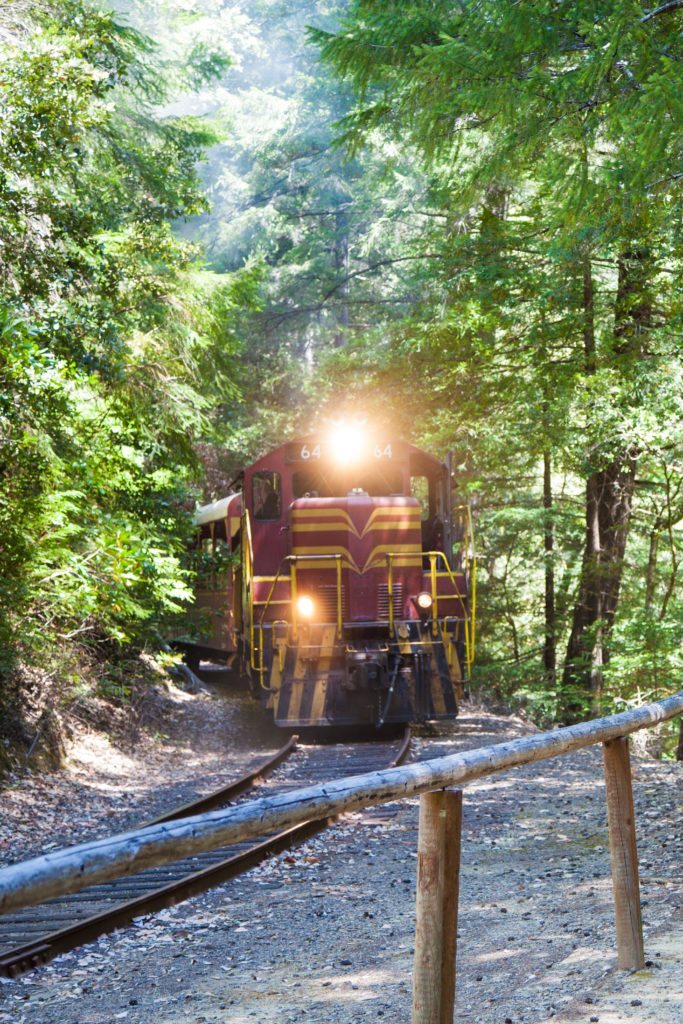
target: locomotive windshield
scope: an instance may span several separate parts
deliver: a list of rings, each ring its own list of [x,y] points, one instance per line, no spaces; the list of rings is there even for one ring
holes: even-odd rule
[[[366,467],[343,468],[335,467],[325,468],[317,466],[296,471],[293,475],[293,495],[295,499],[307,496],[324,497],[344,497],[355,490],[365,491],[369,496],[383,496],[403,493],[402,476],[400,469],[390,466],[374,467],[370,470]]]

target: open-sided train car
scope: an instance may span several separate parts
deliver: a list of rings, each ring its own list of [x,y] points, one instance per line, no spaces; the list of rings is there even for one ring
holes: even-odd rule
[[[454,717],[474,653],[474,566],[470,521],[466,507],[453,505],[451,467],[403,440],[369,439],[353,428],[324,437],[310,436],[282,445],[243,471],[240,490],[197,511],[199,553],[204,563],[194,613],[197,641],[183,646],[190,661],[202,656],[233,663],[245,674],[278,725],[288,727],[397,723]]]

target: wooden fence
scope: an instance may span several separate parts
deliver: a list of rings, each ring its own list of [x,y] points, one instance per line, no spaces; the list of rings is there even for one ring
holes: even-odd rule
[[[82,889],[99,882],[136,873],[143,869],[303,823],[420,794],[418,845],[415,954],[413,992],[413,1024],[449,1024],[453,1021],[462,799],[462,793],[451,789],[485,776],[601,743],[603,749],[619,967],[626,969],[642,969],[644,960],[633,800],[627,735],[683,714],[683,691],[663,700],[608,717],[459,754],[350,777],[244,803],[237,806],[142,829],[58,851],[0,870],[0,913]]]

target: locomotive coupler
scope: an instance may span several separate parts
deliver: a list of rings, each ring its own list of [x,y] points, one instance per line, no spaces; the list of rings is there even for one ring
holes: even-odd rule
[[[343,687],[348,690],[385,689],[389,686],[388,667],[388,658],[386,653],[377,651],[361,652],[356,651],[347,653],[346,662],[346,673]]]

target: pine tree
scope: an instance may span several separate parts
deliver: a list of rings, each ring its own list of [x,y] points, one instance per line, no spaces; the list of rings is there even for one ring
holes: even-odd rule
[[[420,149],[426,166],[438,177],[450,217],[459,217],[467,241],[443,246],[451,273],[463,274],[463,254],[471,240],[480,310],[489,309],[491,357],[503,350],[511,360],[520,331],[546,345],[549,358],[535,384],[551,395],[555,413],[572,407],[582,430],[569,439],[562,430],[551,439],[555,452],[572,451],[571,461],[586,481],[586,539],[575,599],[563,678],[565,714],[575,717],[587,699],[598,707],[621,585],[639,467],[652,455],[651,436],[643,421],[663,415],[656,396],[666,360],[678,361],[674,325],[681,312],[666,288],[667,261],[680,255],[681,106],[680,13],[676,4],[648,10],[636,2],[542,2],[531,4],[416,2],[409,4],[357,0],[340,32],[312,34],[324,56],[357,89],[358,105],[344,122],[346,144],[355,152],[377,131]],[[486,212],[492,195],[505,196],[504,228],[491,248],[472,211]],[[544,289],[522,310],[504,311],[536,264],[537,284],[553,279],[553,303]],[[562,339],[548,326],[562,308]],[[573,370],[568,377],[549,370],[568,360]],[[447,296],[452,311],[462,299],[456,287]],[[520,391],[507,410],[525,408]],[[562,273],[568,286],[558,308]]]

